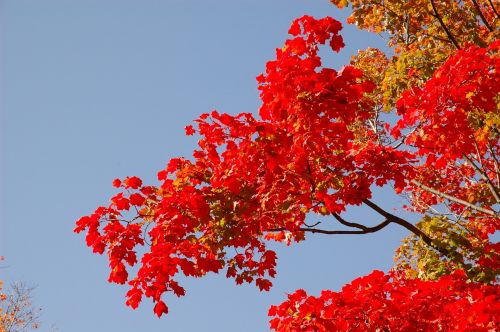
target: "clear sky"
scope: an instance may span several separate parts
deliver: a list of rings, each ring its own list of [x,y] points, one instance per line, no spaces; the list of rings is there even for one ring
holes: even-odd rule
[[[110,182],[116,177],[137,175],[154,185],[157,172],[174,156],[188,155],[197,142],[191,137],[185,137],[183,127],[199,114],[214,109],[227,113],[255,112],[259,105],[255,78],[286,37],[289,24],[295,18],[307,13],[318,17],[330,15],[344,22],[348,12],[339,12],[325,0],[214,0],[0,0],[0,137],[1,141],[0,212],[0,254],[7,258],[0,270],[0,278],[8,282],[20,280],[36,285],[35,303],[43,309],[41,331],[50,331],[54,325],[62,332],[115,331],[264,331],[268,329],[267,307],[284,301],[286,293],[301,287],[314,294],[325,288],[338,290],[343,284],[374,269],[387,270],[392,264],[392,254],[405,232],[393,226],[377,234],[360,236],[310,236],[303,244],[287,247],[278,246],[278,274],[271,292],[261,294],[255,286],[236,286],[233,280],[214,275],[201,279],[184,280],[188,295],[180,299],[165,298],[171,312],[160,319],[153,315],[151,303],[146,300],[138,310],[133,311],[124,305],[125,288],[107,283],[108,268],[105,257],[96,256],[85,246],[83,236],[72,233],[75,220],[103,204],[114,192]],[[339,69],[357,49],[384,45],[381,38],[346,27],[343,33],[347,47],[338,55],[329,55],[328,63]],[[380,220],[375,214],[357,210],[345,216],[369,224]],[[401,204],[384,190],[374,200],[387,208]]]

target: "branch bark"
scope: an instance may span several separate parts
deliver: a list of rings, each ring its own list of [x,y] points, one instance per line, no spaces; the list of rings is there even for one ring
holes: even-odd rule
[[[489,143],[487,145],[488,149],[490,152],[490,154],[493,159],[495,167],[496,179],[499,184],[500,182],[500,171],[499,162],[494,151],[491,147]]]
[[[452,258],[459,259],[462,264],[464,261],[463,257],[457,252],[449,250],[439,243],[431,238],[426,234],[415,226],[409,222],[386,211],[376,204],[367,199],[362,201],[379,214],[385,217],[385,220],[376,226],[370,227],[357,223],[350,222],[344,219],[339,214],[332,214],[342,225],[359,229],[357,230],[327,230],[308,227],[302,227],[298,229],[299,231],[329,235],[352,234],[367,234],[376,232],[382,229],[392,223],[402,226],[417,236],[429,246],[437,251],[444,256],[450,259]],[[265,231],[268,232],[276,232],[289,231],[285,228],[272,228]]]
[[[473,160],[471,160],[468,156],[464,155],[463,154],[464,159],[480,174],[481,178],[487,182],[488,187],[493,195],[497,203],[500,203],[500,194],[498,190],[484,171],[480,167],[475,164]]]
[[[479,5],[476,0],[472,0],[473,3],[475,8],[482,21],[490,32],[494,31],[484,16]]]
[[[427,186],[415,180],[412,180],[411,182],[422,189],[432,193],[442,198],[445,198],[456,203],[458,203],[465,206],[492,216],[497,216],[498,213],[492,210],[488,210],[484,208],[475,205],[471,203],[461,199],[452,196],[441,192],[433,188]]]
[[[299,228],[299,231],[322,234],[330,235],[353,234],[367,234],[376,232],[382,229],[392,222],[386,219],[385,221],[373,227],[368,227],[361,225],[364,229],[356,230],[327,230],[312,228]],[[272,229],[268,229],[267,232],[274,232],[287,231],[287,228],[276,228]]]
[[[439,22],[441,26],[445,32],[448,38],[457,49],[460,50],[461,48],[458,43],[454,37],[448,29],[442,19],[435,5],[434,0],[430,0],[431,5],[434,12],[434,16],[436,17]]]
[[[369,227],[366,226],[361,224],[350,222],[349,222],[342,218],[339,214],[333,213],[334,218],[342,224],[346,226],[351,227],[357,228],[363,230],[365,230],[369,228]]]
[[[488,0],[489,3],[491,7],[495,14],[496,14],[497,18],[500,18],[500,15],[497,11],[494,5],[491,0]]]
[[[402,226],[417,236],[428,245],[436,250],[446,257],[450,258],[453,256],[457,257],[457,253],[451,252],[447,249],[442,247],[439,243],[437,243],[426,234],[409,222],[386,211],[376,204],[366,198],[363,202],[372,209],[378,213],[386,218],[386,221],[392,222]],[[461,260],[463,261],[463,257]]]

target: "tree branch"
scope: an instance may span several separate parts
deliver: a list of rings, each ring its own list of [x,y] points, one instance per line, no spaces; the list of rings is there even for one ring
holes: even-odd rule
[[[453,36],[444,23],[439,13],[438,12],[434,2],[434,0],[430,0],[431,5],[435,15],[434,15],[438,20],[441,26],[449,39],[458,50],[462,49],[461,48]]]
[[[490,32],[494,31],[493,30],[489,23],[488,23],[481,10],[479,5],[476,0],[472,0],[473,3],[476,10],[482,21]]]
[[[312,228],[299,228],[299,231],[314,233],[330,235],[351,234],[367,234],[376,232],[382,229],[392,222],[386,219],[385,221],[373,227],[368,227],[361,225],[365,229],[357,230],[327,230]],[[267,232],[274,232],[289,231],[285,228],[276,228],[272,229],[268,229]]]
[[[500,169],[498,160],[495,153],[494,152],[489,143],[487,143],[488,150],[490,151],[490,155],[492,156],[494,163],[495,167],[495,171],[498,184],[499,182],[500,184]]]
[[[492,8],[492,9],[496,15],[498,19],[499,17],[500,19],[500,15],[497,11],[494,5],[491,0],[488,0],[489,3]]]
[[[366,230],[368,228],[367,226],[356,223],[349,222],[342,218],[339,214],[333,213],[334,218],[336,219],[342,224],[346,226],[351,227],[357,228],[362,230]]]
[[[427,186],[415,180],[412,180],[411,182],[422,189],[423,189],[432,193],[442,198],[445,198],[456,203],[458,203],[465,206],[492,216],[497,216],[498,213],[496,211],[490,210],[480,207],[468,202],[441,192],[433,188]]]
[[[481,178],[487,182],[488,187],[493,195],[497,203],[500,203],[500,194],[497,189],[494,185],[491,180],[483,170],[472,161],[469,157],[464,154],[463,156],[466,161],[480,174]]]
[[[447,249],[442,247],[439,243],[437,243],[426,234],[409,222],[386,211],[380,207],[376,204],[365,198],[362,202],[378,213],[386,218],[386,221],[392,222],[402,226],[417,236],[421,239],[428,245],[436,250],[446,257],[451,258],[459,254],[455,252],[451,252]]]

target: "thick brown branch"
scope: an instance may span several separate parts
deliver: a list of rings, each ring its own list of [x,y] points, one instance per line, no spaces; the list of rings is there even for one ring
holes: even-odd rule
[[[444,248],[415,226],[409,222],[386,211],[380,207],[376,204],[367,199],[363,200],[363,204],[364,203],[378,213],[386,218],[386,221],[392,222],[402,226],[417,236],[425,242],[425,243],[439,252],[443,255],[449,258],[456,256],[456,253],[451,253],[448,249]]]
[[[435,5],[434,0],[430,0],[431,5],[434,12],[434,16],[436,17],[439,22],[441,26],[445,32],[448,38],[453,44],[456,48],[460,50],[461,48],[451,33],[446,26],[437,10],[436,6]]]
[[[498,190],[484,171],[478,166],[474,163],[475,162],[465,155],[463,155],[464,159],[466,159],[469,164],[480,174],[481,178],[487,182],[488,187],[493,195],[497,203],[500,203],[500,194]]]
[[[330,235],[351,234],[367,234],[376,232],[382,229],[392,222],[386,219],[385,221],[373,227],[366,227],[361,230],[327,230],[312,228],[299,228],[300,231],[314,233]],[[267,232],[276,232],[287,231],[287,228],[276,228],[272,229],[268,229]]]
[[[472,0],[473,3],[479,16],[484,24],[491,33],[493,30],[492,28],[484,16],[479,5],[476,0]]]
[[[427,191],[432,193],[442,198],[445,198],[456,203],[463,205],[470,208],[484,213],[492,216],[496,216],[498,214],[494,211],[486,209],[475,205],[471,203],[461,199],[452,196],[441,192],[433,188],[427,186],[415,180],[410,181],[420,188]]]
[[[494,5],[491,0],[488,0],[489,3],[491,7],[495,14],[496,14],[497,18],[500,18],[500,15],[497,11]]]
[[[333,213],[334,218],[342,224],[349,227],[352,227],[360,229],[365,230],[368,228],[367,226],[363,225],[357,223],[349,222],[344,219],[339,215],[335,213]]]

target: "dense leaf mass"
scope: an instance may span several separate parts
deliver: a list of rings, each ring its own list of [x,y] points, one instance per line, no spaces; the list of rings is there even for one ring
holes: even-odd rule
[[[158,174],[159,186],[146,186],[137,176],[114,180],[113,185],[121,191],[112,198],[109,206],[97,208],[94,213],[78,220],[75,232],[86,232],[87,245],[100,254],[107,253],[111,270],[108,281],[129,286],[127,305],[136,309],[143,297],[152,298],[157,316],[168,312],[164,294],[186,295],[178,276],[196,277],[223,272],[238,283],[254,283],[261,290],[269,290],[276,272],[277,254],[268,248],[268,239],[288,243],[303,241],[306,233],[341,234],[365,234],[378,231],[390,224],[399,224],[412,233],[397,251],[395,269],[388,274],[376,272],[354,281],[340,292],[325,291],[318,297],[308,296],[303,290],[292,294],[286,302],[270,309],[271,327],[279,331],[378,331],[465,330],[492,331],[498,328],[498,244],[491,242],[491,235],[499,230],[499,115],[498,108],[500,87],[498,43],[493,40],[493,31],[478,33],[482,45],[463,43],[456,52],[447,47],[445,56],[433,55],[433,71],[403,68],[405,84],[393,85],[387,80],[400,58],[422,55],[425,50],[436,51],[435,44],[420,43],[420,33],[413,30],[416,47],[409,46],[391,61],[380,51],[371,48],[360,52],[349,65],[339,70],[323,67],[318,48],[327,46],[336,53],[344,46],[340,23],[329,17],[318,19],[305,15],[292,23],[288,38],[257,79],[262,102],[258,117],[248,113],[231,115],[214,111],[202,115],[184,130],[200,139],[192,158],[174,158]],[[422,220],[415,225],[388,212],[372,201],[373,189],[389,184],[409,201],[407,209],[422,214]],[[350,206],[363,204],[385,220],[373,227],[347,221],[340,214]],[[323,229],[304,223],[308,214],[331,216],[333,221]],[[396,111],[397,121],[385,121],[380,114],[384,111]],[[384,26],[392,35],[393,46],[400,44],[395,28]],[[372,18],[378,5],[364,7]],[[379,22],[364,22],[376,31]],[[129,275],[130,267],[137,265],[134,275]],[[338,5],[346,5],[347,1],[333,1]],[[138,259],[138,246],[144,254]],[[340,224],[343,230],[331,229]],[[438,27],[429,25],[429,32]]]
[[[270,322],[272,330],[279,331],[400,331],[409,332],[420,331],[496,331],[500,325],[498,313],[500,309],[500,293],[498,287],[468,282],[466,276],[459,271],[435,281],[426,281],[402,278],[396,274],[387,275],[380,271],[375,271],[367,276],[359,278],[344,286],[340,292],[324,291],[317,297],[309,296],[303,289],[288,295],[288,300],[277,306],[272,306],[268,314],[273,317]]]
[[[405,92],[397,103],[398,111],[402,116],[392,132],[395,137],[403,140],[408,149],[412,149],[419,162],[414,164],[413,173],[406,191],[412,195],[412,210],[425,214],[430,207],[445,203],[451,213],[461,216],[453,223],[447,218],[424,218],[421,225],[437,238],[443,233],[448,235],[439,237],[441,241],[454,248],[467,261],[459,266],[465,269],[473,280],[494,281],[500,268],[498,253],[495,244],[490,243],[490,236],[500,229],[500,218],[495,209],[500,201],[499,196],[498,157],[499,153],[498,134],[497,128],[500,124],[500,118],[497,105],[500,91],[500,63],[498,53],[499,42],[494,42],[487,48],[470,46],[458,52],[442,65],[422,88],[415,87]],[[444,272],[451,270],[440,264],[428,271],[437,272],[436,268]],[[422,250],[417,257],[424,257]]]
[[[159,187],[142,186],[142,181],[136,177],[114,180],[113,185],[125,190],[111,198],[111,206],[98,208],[94,213],[79,220],[75,231],[87,230],[87,243],[98,254],[107,250],[111,271],[108,281],[122,284],[128,282],[132,287],[128,294],[127,304],[135,308],[144,294],[159,304],[154,310],[159,316],[168,310],[161,300],[162,293],[171,292],[181,297],[185,292],[176,280],[176,274],[198,277],[225,269],[227,276],[235,278],[237,283],[254,282],[262,290],[268,290],[271,285],[269,278],[275,276],[276,254],[265,247],[264,234],[271,229],[280,231],[266,236],[275,240],[300,241],[305,237],[301,229],[308,211],[324,214],[342,212],[348,204],[361,204],[362,200],[371,197],[371,184],[381,185],[393,179],[399,189],[405,185],[402,172],[409,154],[378,144],[376,135],[366,129],[365,123],[370,116],[371,105],[362,96],[373,89],[373,83],[363,79],[361,71],[349,66],[339,72],[322,66],[317,46],[327,43],[336,52],[344,45],[340,35],[341,23],[331,18],[315,19],[305,15],[293,23],[290,29],[291,39],[287,40],[284,47],[276,51],[276,59],[267,63],[265,74],[258,77],[262,105],[259,112],[261,119],[256,119],[250,114],[228,115],[216,111],[202,115],[196,120],[197,128],[187,127],[186,134],[200,134],[199,149],[194,152],[192,161],[182,158],[172,159],[166,168],[157,174],[162,183]],[[143,256],[137,275],[130,279],[126,267],[137,263],[135,246],[145,244],[141,231],[148,227],[149,251]],[[131,210],[137,211],[131,221],[123,221],[124,214]]]

